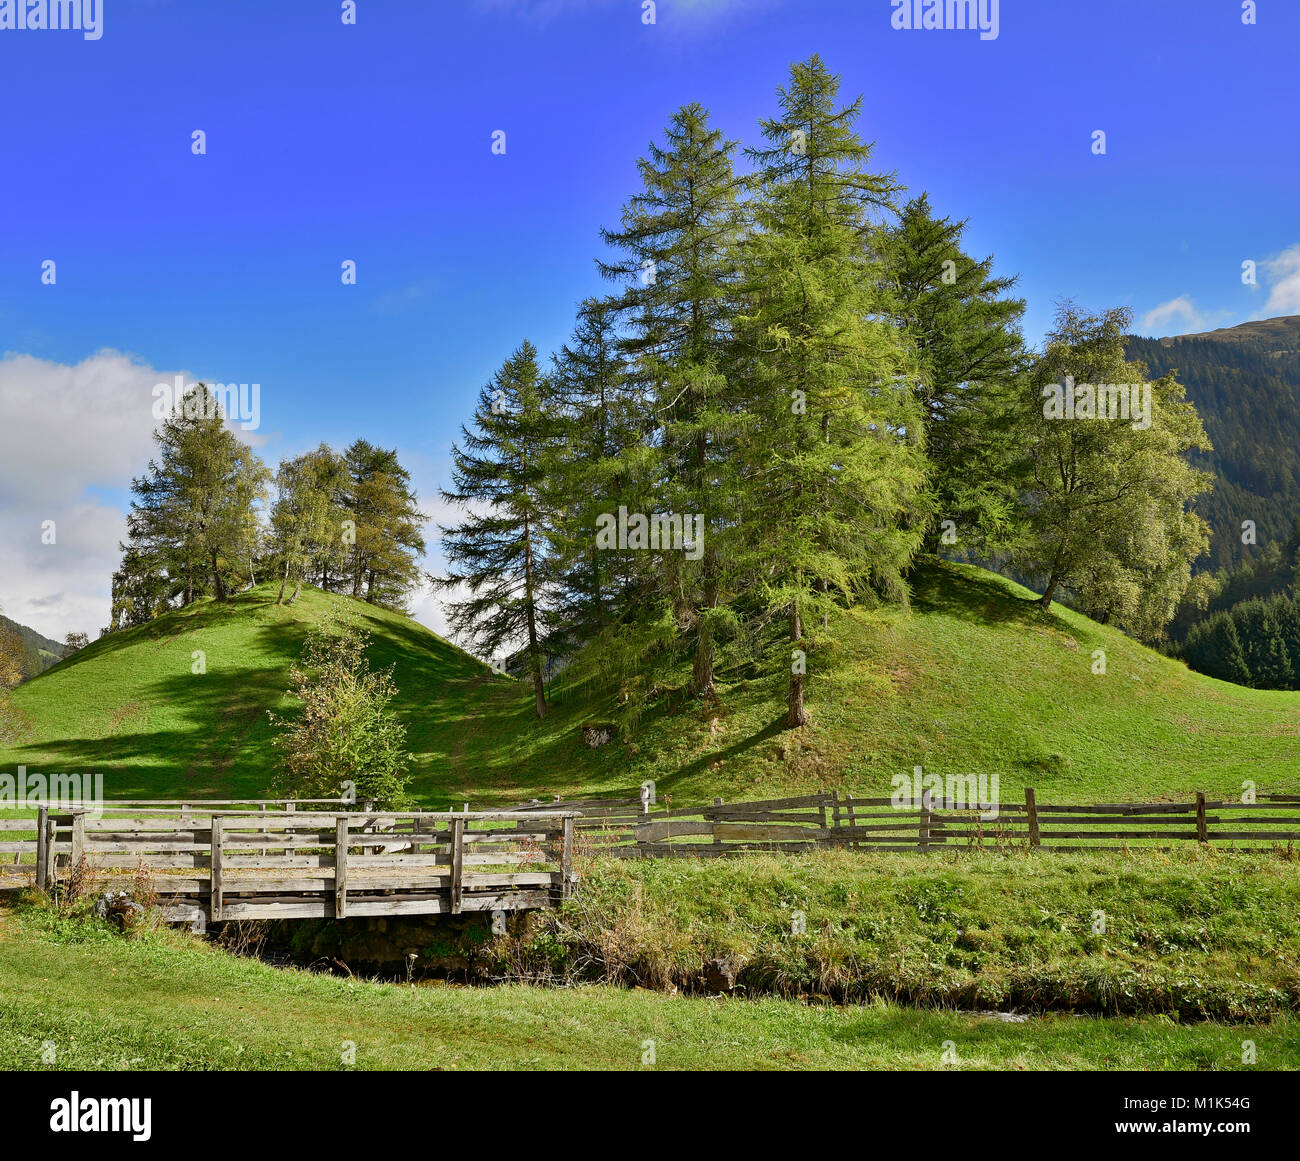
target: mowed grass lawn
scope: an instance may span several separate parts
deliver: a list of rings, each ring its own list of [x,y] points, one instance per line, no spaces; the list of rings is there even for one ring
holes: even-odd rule
[[[525,985],[482,988],[388,984],[327,977],[242,959],[178,933],[163,931],[128,940],[97,922],[60,921],[45,910],[0,909],[0,1069],[367,1069],[1065,1069],[1295,1070],[1300,1067],[1300,1025],[1289,1015],[1262,1025],[1178,1024],[1166,1018],[1108,1019],[1058,1014],[1011,1024],[971,1014],[910,1010],[883,1004],[842,1008],[779,1000],[710,999],[601,986],[555,990]],[[1255,1044],[1255,1065],[1242,1062],[1245,1040]],[[344,1064],[348,1043],[355,1045],[355,1064]],[[48,1044],[54,1047],[54,1064],[41,1062]]]
[[[1249,779],[1261,793],[1300,793],[1300,693],[1246,689],[1208,678],[1066,608],[1040,611],[1028,590],[984,570],[931,561],[914,571],[912,608],[854,609],[840,614],[835,643],[815,643],[809,655],[809,727],[797,733],[781,730],[789,644],[774,632],[761,656],[744,664],[720,657],[718,702],[708,705],[685,697],[690,658],[625,738],[593,750],[582,744],[581,725],[618,716],[616,690],[555,681],[552,714],[538,722],[527,684],[505,679],[408,618],[307,588],[294,608],[274,605],[276,585],[265,585],[220,604],[209,600],[99,641],[14,692],[14,703],[30,722],[25,737],[0,754],[0,771],[104,773],[109,797],[262,797],[275,771],[268,710],[292,710],[284,691],[308,627],[330,607],[351,607],[373,635],[371,659],[379,667],[394,666],[400,717],[407,727],[414,794],[423,806],[500,806],[531,797],[626,794],[650,778],[680,806],[836,788],[859,795],[888,794],[892,778],[920,764],[927,773],[983,775],[1004,801],[1021,801],[1026,785],[1037,789],[1039,803],[1189,799],[1200,789],[1213,798],[1237,799]],[[199,652],[206,672],[192,673]]]

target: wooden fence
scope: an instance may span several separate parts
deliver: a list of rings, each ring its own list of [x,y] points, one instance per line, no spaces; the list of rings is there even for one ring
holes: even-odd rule
[[[206,919],[318,918],[523,910],[554,905],[572,893],[577,851],[616,857],[717,857],[759,851],[797,853],[827,848],[921,852],[967,848],[1074,851],[1167,850],[1189,843],[1266,853],[1300,842],[1300,795],[1262,795],[1252,803],[1207,800],[1202,793],[1186,803],[1041,804],[1031,788],[1022,802],[998,804],[996,812],[955,809],[926,795],[921,800],[842,796],[837,792],[671,810],[633,796],[521,804],[504,811],[398,813],[337,809],[338,804],[284,800],[197,803],[117,802],[96,810],[40,810],[36,819],[0,818],[0,890],[36,886],[47,890],[75,873],[119,881],[138,874],[174,916],[201,912]]]
[[[39,810],[37,819],[0,819],[0,836],[31,835],[0,843],[0,853],[16,860],[0,866],[0,889],[33,886],[46,890],[75,876],[113,883],[140,876],[171,917],[191,917],[198,911],[210,922],[235,919],[332,918],[520,910],[553,906],[569,894],[575,881],[573,814],[553,811],[531,813],[524,828],[511,812],[384,812],[311,809],[298,801],[291,809],[244,811],[138,808],[137,813]]]
[[[1300,795],[1260,795],[1255,803],[1208,800],[1200,793],[1191,802],[1040,805],[1033,789],[1026,789],[1023,802],[997,804],[996,812],[956,809],[925,794],[921,800],[844,796],[835,791],[780,799],[731,803],[715,800],[711,807],[667,809],[633,797],[524,803],[512,810],[564,809],[582,812],[575,824],[584,847],[614,857],[722,856],[757,850],[797,852],[832,847],[868,850],[925,851],[963,847],[1111,851],[1143,847],[1167,849],[1180,843],[1195,842],[1259,852],[1300,841]]]

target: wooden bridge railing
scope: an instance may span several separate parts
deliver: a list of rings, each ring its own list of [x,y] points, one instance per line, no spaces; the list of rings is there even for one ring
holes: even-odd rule
[[[133,875],[147,876],[148,890],[177,909],[200,909],[209,920],[405,915],[518,910],[551,906],[569,895],[574,883],[572,813],[548,812],[531,815],[525,830],[514,826],[519,817],[509,812],[216,811],[204,816],[176,811],[135,816],[97,816],[85,811],[59,813],[42,809],[37,821],[5,820],[0,827],[35,830],[34,839],[0,845],[0,849],[31,846],[34,863],[0,867],[0,887],[34,884],[46,889],[79,869],[112,879]],[[5,882],[22,876],[27,883]]]

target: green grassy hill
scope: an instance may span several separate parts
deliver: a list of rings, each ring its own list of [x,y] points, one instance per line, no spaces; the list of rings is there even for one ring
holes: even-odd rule
[[[891,776],[918,764],[935,773],[997,773],[1004,800],[1033,785],[1044,802],[1188,797],[1195,790],[1234,798],[1247,778],[1263,792],[1300,792],[1300,693],[1246,690],[1201,675],[1065,608],[1045,613],[1013,582],[975,568],[930,562],[915,572],[912,608],[843,613],[843,644],[811,655],[810,726],[799,736],[780,730],[783,684],[777,674],[789,646],[774,636],[765,667],[721,672],[720,705],[707,708],[667,688],[628,740],[590,750],[579,739],[583,722],[614,716],[613,699],[558,685],[552,715],[538,723],[525,685],[495,676],[479,662],[407,618],[307,589],[293,609],[273,605],[275,586],[262,586],[221,605],[208,601],[95,643],[14,692],[14,701],[32,724],[27,738],[0,755],[0,771],[103,772],[110,797],[262,796],[273,763],[266,710],[290,708],[282,693],[307,628],[331,604],[351,604],[373,634],[372,661],[394,667],[415,764],[414,790],[425,805],[500,805],[528,797],[625,791],[650,777],[679,804],[839,787],[860,794],[889,792]],[[195,650],[206,654],[206,674],[190,672]],[[1106,674],[1094,674],[1094,650],[1105,650]]]

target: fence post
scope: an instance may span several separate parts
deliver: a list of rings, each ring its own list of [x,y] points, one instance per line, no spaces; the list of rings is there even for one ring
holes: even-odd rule
[[[49,814],[47,805],[41,805],[38,809],[37,832],[36,874],[35,884],[37,889],[43,892],[47,890],[47,870],[48,820]]]
[[[567,899],[571,891],[571,880],[573,872],[573,862],[575,827],[575,820],[571,815],[563,819],[562,872],[562,884],[561,899]]]
[[[223,907],[222,866],[222,827],[223,819],[221,815],[215,813],[210,816],[211,833],[210,864],[210,922],[214,923],[221,920]]]
[[[450,891],[450,908],[452,915],[461,913],[462,888],[463,848],[465,819],[456,817],[452,822],[452,869]]]
[[[296,802],[287,802],[285,809],[285,813],[296,813]],[[295,848],[286,844],[283,853],[285,857],[292,857]],[[286,840],[293,836],[295,831],[287,825],[284,829],[284,835]]]
[[[57,851],[56,847],[57,827],[57,819],[53,816],[48,816],[46,826],[46,852],[45,875],[46,889],[51,890],[55,884],[57,876]]]
[[[1196,821],[1198,842],[1203,844],[1208,842],[1208,835],[1205,794],[1199,790],[1196,794]]]
[[[1031,848],[1040,848],[1040,837],[1034,788],[1025,787],[1025,798],[1029,839]]]
[[[335,918],[346,918],[347,865],[348,859],[348,833],[349,821],[347,815],[339,815],[336,820],[335,881]]]
[[[922,794],[919,830],[919,845],[921,850],[928,850],[930,845],[931,815],[932,791],[924,790]]]

